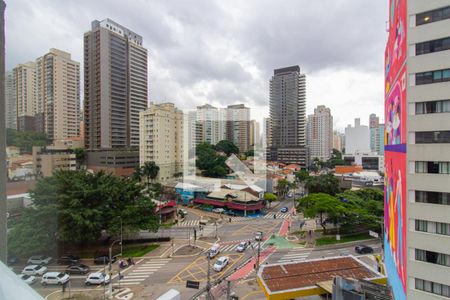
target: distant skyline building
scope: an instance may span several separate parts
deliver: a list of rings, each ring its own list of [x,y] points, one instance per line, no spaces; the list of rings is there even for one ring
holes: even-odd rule
[[[5,78],[5,110],[6,128],[17,129],[17,106],[16,99],[15,82],[12,71],[7,71]]]
[[[333,148],[338,150],[341,152],[342,152],[345,144],[345,136],[344,134],[340,132],[335,130],[333,133]]]
[[[251,149],[254,149],[257,144],[258,146],[261,142],[260,127],[259,121],[258,123],[256,120],[251,120],[250,123],[250,131],[249,136],[250,140],[249,144]]]
[[[370,152],[370,135],[368,126],[362,125],[360,123],[360,118],[356,118],[354,127],[348,125],[345,129],[345,154],[368,153]]]
[[[264,118],[264,125],[263,123],[264,129],[263,127],[264,138],[263,145],[264,145],[269,148],[271,145],[271,119],[269,118]]]
[[[307,120],[308,124],[308,139],[307,137],[308,142],[309,154],[311,159],[318,158],[324,161],[328,160],[331,156],[332,149],[333,145],[333,118],[330,109],[323,105],[319,105],[314,110],[314,114],[309,115]]]
[[[370,141],[370,146],[371,152],[376,153],[380,155],[384,155],[384,124],[380,123],[379,121],[379,117],[375,114],[371,114],[369,117],[369,121]]]
[[[109,19],[100,21],[96,20],[92,22],[90,31],[84,33],[84,107],[85,145],[88,150],[133,148],[138,149],[139,145],[139,113],[147,108],[148,94],[147,49],[142,46],[143,39],[140,35]]]
[[[305,74],[300,73],[300,67],[298,65],[289,67],[276,69],[270,81],[270,103],[271,135],[271,146],[268,152],[268,159],[274,161],[286,163],[295,163],[299,164],[303,167],[307,167],[306,134],[306,78]]]
[[[164,182],[173,178],[175,174],[179,173],[183,171],[183,129],[184,119],[183,112],[175,107],[173,103],[152,104],[147,110],[140,112],[140,160],[139,164],[142,166],[147,162],[153,161],[160,168],[157,179]]]
[[[227,106],[226,113],[227,118],[226,131],[226,139],[234,143],[239,149],[240,153],[247,152],[250,148],[250,109],[243,104],[236,104]]]
[[[209,104],[205,104],[200,106],[197,106],[196,115],[197,128],[200,132],[200,137],[199,137],[202,142],[207,142],[213,145],[226,138],[226,118],[224,114],[224,110],[213,106]]]

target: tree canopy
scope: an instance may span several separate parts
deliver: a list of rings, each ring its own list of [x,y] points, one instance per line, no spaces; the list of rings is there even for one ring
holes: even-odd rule
[[[322,174],[318,176],[310,176],[307,180],[305,186],[309,193],[324,193],[329,194],[333,196],[340,192],[339,181],[331,172],[327,174]]]
[[[135,232],[139,230],[157,230],[159,222],[158,218],[153,214],[154,204],[151,199],[143,194],[143,186],[136,181],[101,172],[93,174],[83,171],[56,170],[52,176],[40,179],[30,193],[33,205],[25,209],[22,219],[9,233],[9,247],[12,253],[19,255],[28,255],[45,251],[51,251],[56,241],[68,243],[84,243],[97,240],[103,232],[110,236],[119,236],[121,220],[125,232]]]
[[[15,130],[16,129],[7,128],[6,137],[6,142],[7,146],[15,146],[20,148],[23,152],[32,153],[32,146],[45,146],[49,144],[49,140],[47,138],[46,134],[41,132],[26,132]]]
[[[217,178],[224,177],[228,172],[228,168],[225,163],[228,157],[220,155],[216,152],[215,147],[208,143],[204,142],[196,146],[196,165],[199,170],[201,170],[203,176],[212,177],[219,177]]]
[[[303,169],[301,170],[300,171],[295,173],[296,178],[299,182],[304,183],[308,180],[310,176],[308,171],[307,171]]]
[[[216,151],[223,152],[228,156],[232,155],[230,154],[234,154],[238,155],[239,153],[239,148],[232,142],[228,140],[221,140],[223,141],[219,141],[214,147]]]

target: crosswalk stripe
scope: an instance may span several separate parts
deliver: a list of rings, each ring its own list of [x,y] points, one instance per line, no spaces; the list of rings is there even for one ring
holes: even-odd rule
[[[137,278],[135,279],[140,278],[144,278],[144,279],[148,277],[147,275],[124,275],[124,278]]]
[[[121,279],[121,282],[140,282],[144,280],[145,280],[145,278],[137,279],[139,278],[133,279],[129,279],[123,278],[125,279]]]
[[[289,254],[282,256],[286,258],[291,257],[308,257],[309,255],[310,254],[305,254],[301,255],[297,254]]]
[[[124,285],[137,285],[142,283],[140,282],[122,282],[121,280],[121,284]]]

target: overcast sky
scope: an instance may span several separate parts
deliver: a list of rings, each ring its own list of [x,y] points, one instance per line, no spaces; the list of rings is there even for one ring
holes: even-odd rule
[[[331,108],[336,128],[341,130],[359,116],[364,124],[368,124],[369,113],[383,114],[383,69],[384,49],[387,36],[385,29],[388,16],[388,1],[372,0],[244,0],[164,0],[159,1],[133,0],[122,1],[70,0],[6,0],[8,5],[6,14],[7,68],[11,69],[16,64],[36,59],[53,47],[72,53],[74,59],[83,63],[83,33],[90,29],[90,22],[95,19],[101,20],[108,17],[143,36],[145,46],[149,51],[149,98],[155,102],[170,101],[185,109],[206,103],[221,106],[237,103],[244,103],[253,109],[253,116],[258,119],[268,114],[269,80],[273,73],[273,69],[297,64],[307,76],[307,114],[311,113],[316,105],[323,104]]]

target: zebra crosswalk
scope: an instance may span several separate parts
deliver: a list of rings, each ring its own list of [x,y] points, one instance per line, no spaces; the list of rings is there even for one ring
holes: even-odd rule
[[[312,249],[308,248],[295,248],[289,251],[288,252],[288,253],[281,257],[278,262],[280,263],[299,262],[305,261],[312,251]]]
[[[123,273],[124,277],[120,280],[120,284],[125,286],[128,285],[137,285],[142,283],[142,281],[146,280],[150,275],[154,273],[166,264],[171,261],[171,258],[166,258],[164,259],[150,259],[141,264],[136,265],[131,271],[124,274]]]
[[[286,219],[290,217],[292,215],[289,213],[270,213],[266,214],[263,218],[266,219],[273,219],[275,214],[276,218],[277,219]]]
[[[234,243],[236,244],[231,244],[221,245],[219,248],[220,251],[223,252],[235,252],[237,247],[240,244],[238,243]],[[247,249],[251,249],[253,246],[253,249],[257,249],[258,245],[258,243],[257,241],[253,241],[247,248]]]
[[[189,227],[198,226],[200,221],[200,220],[196,219],[198,220],[186,220],[177,224],[176,226],[183,227]]]

